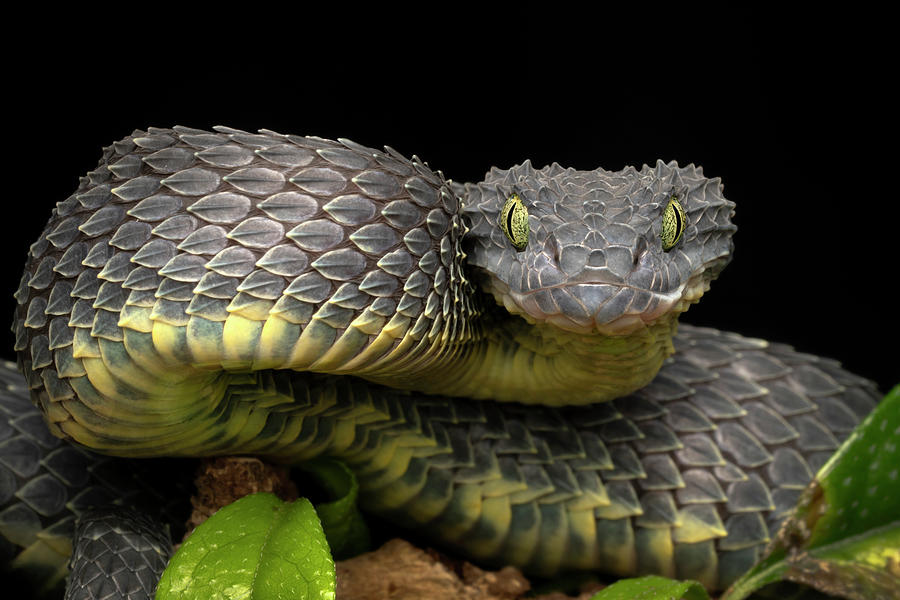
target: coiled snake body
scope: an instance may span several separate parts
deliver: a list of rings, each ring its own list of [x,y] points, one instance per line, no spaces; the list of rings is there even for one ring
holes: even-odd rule
[[[700,297],[730,258],[733,205],[698,168],[666,164],[614,172],[530,167],[491,171],[482,183],[459,185],[390,149],[381,152],[349,142],[216,128],[214,133],[178,127],[137,132],[110,147],[71,197],[58,204],[40,240],[33,245],[18,292],[15,330],[19,365],[52,433],[105,454],[136,457],[256,454],[292,464],[323,454],[340,457],[358,473],[365,509],[428,532],[436,542],[487,563],[514,564],[541,575],[568,569],[597,569],[623,574],[650,572],[700,580],[710,588],[721,588],[750,566],[814,472],[877,401],[875,386],[829,362],[777,345],[714,330],[677,326],[677,316]],[[0,446],[0,468],[13,472],[0,503],[0,531],[20,547],[34,548],[58,516],[82,509],[67,503],[70,483],[54,506],[37,507],[24,489],[39,469],[12,469]],[[49,443],[36,460],[47,485],[66,476],[44,454],[62,451]],[[32,439],[8,417],[9,440]]]

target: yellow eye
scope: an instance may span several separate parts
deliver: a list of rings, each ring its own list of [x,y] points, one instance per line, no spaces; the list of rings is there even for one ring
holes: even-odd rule
[[[512,193],[507,200],[500,213],[499,225],[516,250],[520,252],[524,250],[527,245],[529,234],[529,230],[528,211],[518,194]]]
[[[685,212],[677,197],[673,196],[669,201],[664,211],[662,218],[662,227],[660,235],[662,243],[662,247],[664,251],[669,251],[680,240],[685,228],[686,217]]]

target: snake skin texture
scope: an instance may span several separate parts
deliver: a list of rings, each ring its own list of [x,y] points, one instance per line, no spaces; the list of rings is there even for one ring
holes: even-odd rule
[[[308,431],[296,449],[303,456],[331,455],[344,459],[359,476],[364,508],[393,520],[401,527],[427,526],[442,543],[489,563],[515,562],[538,572],[596,566],[618,573],[652,572],[697,579],[713,589],[725,586],[755,561],[812,476],[854,426],[873,408],[879,396],[871,383],[846,372],[833,361],[798,353],[783,345],[683,325],[675,341],[678,352],[668,360],[652,384],[630,396],[606,404],[564,408],[506,405],[439,397],[417,397],[349,378],[319,377],[316,386],[299,374],[273,372],[232,397],[233,403],[254,402],[261,395],[311,398],[304,415],[300,410],[286,418]],[[45,436],[54,452],[20,435],[43,455],[32,469],[19,467],[18,487],[7,491],[0,515],[0,530],[9,541],[26,548],[49,536],[64,540],[72,533],[74,512],[87,496],[101,496],[91,504],[104,505],[130,481],[133,495],[146,494],[159,501],[172,482],[145,479],[139,470],[130,478],[111,468],[113,476],[99,477],[110,462],[123,466],[121,460],[90,453]],[[60,489],[59,509],[41,520],[48,525],[12,535],[38,521],[37,504],[26,492],[34,480]],[[9,425],[35,419],[39,411],[25,403],[21,387],[0,397]],[[73,489],[70,475],[46,468],[63,451],[78,457],[76,472],[91,482]],[[14,467],[0,450],[0,473]],[[20,563],[36,562],[23,554]]]
[[[143,515],[169,525],[178,533],[190,512],[188,498],[192,488],[193,466],[179,461],[164,459],[136,461],[100,455],[70,444],[50,435],[39,411],[31,401],[24,381],[13,363],[3,362],[0,366],[0,564],[11,570],[35,593],[54,590],[65,578],[76,526],[81,516],[99,508],[111,509],[125,506],[140,510]],[[137,563],[132,566],[132,573],[138,573],[143,567]],[[103,588],[98,580],[95,592]],[[117,540],[109,543],[114,546],[121,542]]]
[[[75,543],[64,600],[148,600],[154,596],[158,582],[172,554],[172,545],[167,526],[132,508],[100,508],[82,515],[74,534]]]
[[[521,167],[492,171],[482,184],[456,186],[418,160],[339,141],[217,128],[215,133],[177,128],[139,132],[109,147],[74,195],[58,204],[41,238],[33,246],[17,294],[16,349],[30,394],[55,435],[107,453],[131,456],[258,454],[290,464],[325,454],[343,459],[359,476],[362,507],[486,563],[518,565],[533,573],[551,574],[568,569],[599,569],[623,575],[650,572],[697,579],[712,589],[724,587],[755,561],[774,528],[818,468],[879,398],[874,386],[827,361],[738,335],[682,325],[673,339],[678,314],[697,301],[730,257],[733,204],[721,196],[721,184],[695,168],[664,164],[614,173]],[[528,203],[535,242],[522,253],[506,245],[495,223],[500,201],[513,190]],[[688,223],[681,241],[670,251],[659,250],[660,211],[675,194],[683,199]],[[9,484],[12,498],[25,489],[18,478]]]

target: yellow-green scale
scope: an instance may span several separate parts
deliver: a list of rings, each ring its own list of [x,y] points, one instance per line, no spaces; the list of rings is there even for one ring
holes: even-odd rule
[[[671,314],[626,336],[579,335],[560,331],[512,318],[498,324],[480,340],[465,345],[436,343],[385,368],[361,368],[358,374],[368,380],[398,388],[431,393],[490,400],[548,404],[587,404],[611,400],[643,387],[653,378],[667,356],[672,352],[671,337],[674,332],[676,314]]]

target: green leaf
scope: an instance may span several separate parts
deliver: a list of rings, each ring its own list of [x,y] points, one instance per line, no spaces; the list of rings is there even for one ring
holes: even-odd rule
[[[169,562],[157,589],[156,600],[296,600],[300,599],[333,600],[335,596],[335,567],[319,520],[310,502],[302,498],[292,503],[285,503],[272,494],[258,493],[243,498],[221,509],[196,529]]]
[[[342,461],[329,458],[321,458],[303,464],[299,468],[312,476],[333,500],[315,505],[333,555],[336,561],[360,554],[371,549],[370,532],[357,506],[358,484],[354,474]]]
[[[591,600],[710,600],[705,588],[697,581],[678,581],[659,576],[646,576],[638,578],[620,580],[592,596]]]
[[[900,586],[900,457],[900,385],[897,385],[851,435],[832,458],[826,463],[803,494],[793,514],[789,517],[763,559],[729,588],[722,600],[740,600],[766,585],[782,580],[792,581],[813,587],[825,593],[853,599],[898,598]]]

